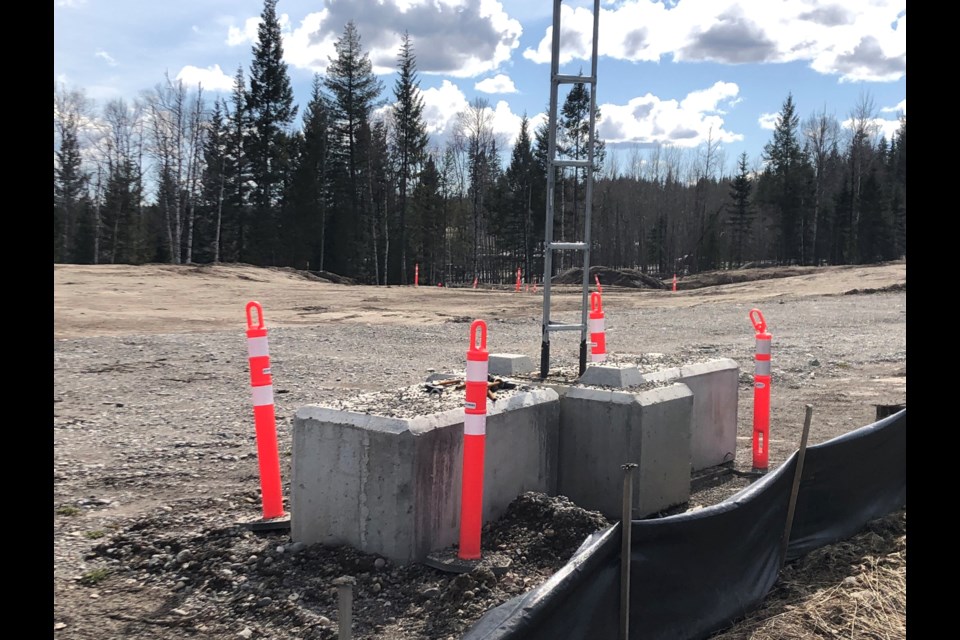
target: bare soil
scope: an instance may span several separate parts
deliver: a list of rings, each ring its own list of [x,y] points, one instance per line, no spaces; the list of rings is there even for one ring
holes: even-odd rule
[[[354,635],[358,638],[458,638],[486,609],[540,584],[567,560],[585,536],[608,522],[560,497],[522,495],[503,519],[484,530],[484,547],[508,554],[514,562],[505,577],[477,572],[456,577],[417,564],[402,566],[346,548],[294,545],[285,533],[254,534],[236,525],[260,516],[259,480],[249,390],[244,308],[249,299],[263,303],[269,335],[284,482],[289,483],[290,421],[301,405],[347,403],[360,395],[409,388],[435,372],[463,370],[470,319],[486,319],[490,352],[524,353],[539,361],[541,293],[512,293],[512,287],[376,287],[336,284],[308,273],[246,266],[54,266],[54,625],[57,638],[336,638],[337,602],[332,580],[344,574],[356,577]],[[806,403],[815,407],[811,443],[820,442],[874,421],[877,405],[906,403],[906,263],[873,266],[780,269],[738,269],[759,279],[711,285],[706,273],[676,291],[603,285],[608,349],[614,356],[666,366],[729,356],[741,365],[737,468],[750,470],[754,333],[747,313],[761,308],[773,337],[771,467],[781,463],[797,448]],[[905,509],[870,525],[861,535],[791,563],[765,605],[723,634],[721,638],[905,638]],[[561,333],[552,343],[551,368],[557,375],[576,367],[579,338]],[[575,285],[554,288],[554,317],[579,321],[580,295]],[[743,487],[745,479],[732,477],[728,483],[693,493],[687,509],[713,504]]]

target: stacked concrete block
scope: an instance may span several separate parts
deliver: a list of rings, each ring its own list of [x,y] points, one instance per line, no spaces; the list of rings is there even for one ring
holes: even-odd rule
[[[381,554],[398,562],[419,561],[431,552],[449,546],[458,540],[462,461],[463,409],[406,419],[390,418],[354,413],[308,405],[297,412],[293,424],[293,446],[291,512],[291,538],[308,543],[347,544],[366,552]],[[483,521],[494,521],[519,494],[527,490],[556,494],[559,406],[557,393],[548,389],[536,389],[488,405],[484,482]]]
[[[619,519],[622,511],[623,463],[639,463],[634,492],[633,518],[639,518],[688,501],[690,491],[690,420],[694,396],[686,385],[673,385],[635,393],[570,386],[561,399],[558,491],[582,507],[599,511],[609,518]]]
[[[737,438],[739,365],[733,359],[719,359],[712,361],[663,370],[643,375],[646,381],[683,383],[689,387],[694,397],[690,430],[691,467],[694,472],[733,461],[736,453]]]

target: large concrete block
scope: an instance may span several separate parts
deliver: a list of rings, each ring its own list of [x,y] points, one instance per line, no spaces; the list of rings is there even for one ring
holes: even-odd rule
[[[496,376],[512,376],[528,374],[536,369],[532,359],[528,356],[520,354],[490,354],[488,361],[488,374]]]
[[[291,481],[291,533],[293,540],[310,543],[347,544],[367,552],[381,554],[399,562],[419,561],[432,551],[449,546],[458,540],[462,465],[463,409],[406,419],[381,417],[309,405],[297,411],[293,423],[293,455]],[[535,389],[488,405],[485,450],[483,521],[495,520],[520,493],[533,490],[555,495],[558,441],[559,399],[552,389]]]
[[[694,396],[691,424],[691,459],[692,471],[697,471],[734,460],[736,451],[737,439],[739,365],[734,360],[726,358],[700,363],[644,374],[646,381],[669,382],[678,382],[688,386]]]
[[[586,385],[621,388],[627,388],[641,385],[645,381],[640,371],[635,365],[607,365],[589,364],[579,378],[578,383]]]
[[[623,464],[633,462],[639,464],[634,493],[633,517],[639,518],[688,501],[690,492],[690,421],[694,394],[682,383],[636,393],[570,387],[561,398],[558,491],[583,508],[598,510],[609,518],[620,519],[622,510]]]

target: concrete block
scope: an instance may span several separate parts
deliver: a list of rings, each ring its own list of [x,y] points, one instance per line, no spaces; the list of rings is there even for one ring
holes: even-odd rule
[[[532,358],[525,355],[517,354],[490,354],[488,362],[488,373],[495,376],[507,376],[527,374],[534,370],[535,366]]]
[[[645,380],[665,383],[674,382],[687,384],[694,396],[691,424],[691,459],[692,471],[698,471],[734,460],[736,451],[737,439],[739,365],[733,359],[725,358],[644,374]]]
[[[643,383],[644,379],[638,368],[633,365],[622,366],[589,364],[577,382],[581,384],[588,385],[621,388],[627,388],[637,386]]]
[[[638,393],[570,387],[561,399],[558,492],[584,508],[598,510],[609,518],[619,519],[621,515],[623,475],[620,465],[631,461],[639,464],[634,490],[633,517],[639,518],[688,501],[690,492],[690,421],[694,395],[684,384],[675,384]]]
[[[293,453],[291,480],[291,539],[308,543],[347,544],[366,552],[377,553],[399,562],[421,561],[430,552],[449,546],[458,540],[462,466],[463,410],[459,409],[410,419],[390,418],[342,411],[316,406],[306,406],[297,411],[293,421]],[[548,389],[535,389],[489,405],[486,426],[483,521],[496,520],[519,494],[527,490],[556,494],[559,406],[557,393]]]

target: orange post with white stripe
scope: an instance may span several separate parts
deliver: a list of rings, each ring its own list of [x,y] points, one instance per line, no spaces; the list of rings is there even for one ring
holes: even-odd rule
[[[761,312],[757,309],[752,309],[748,315],[756,331],[755,375],[754,390],[753,468],[753,470],[765,472],[768,468],[769,456],[770,401],[771,381],[771,343],[772,335],[768,332],[765,320]]]
[[[414,286],[417,287],[419,286],[419,267],[418,263],[415,263],[415,271]]]
[[[602,296],[602,288],[601,283],[600,283],[598,274],[595,274],[595,280],[597,287],[598,291]]]
[[[598,292],[591,293],[591,308],[588,321],[588,328],[590,336],[591,356],[591,362],[599,363],[606,361],[605,330],[605,319],[602,307],[602,295]]]
[[[676,274],[673,275],[672,286],[672,291],[675,292],[677,291],[677,279]]]
[[[484,321],[478,319],[472,323],[470,331],[470,347],[466,356],[466,391],[464,425],[463,459],[459,548],[458,557],[463,560],[478,560],[481,556],[481,539],[486,413],[486,403],[488,388],[488,363],[489,355],[486,348],[487,328]]]
[[[276,430],[272,378],[267,337],[262,306],[257,301],[250,301],[246,307],[247,331],[247,342],[250,371],[252,397],[254,409],[255,427],[261,481],[263,518],[267,520],[284,516],[279,458]],[[252,313],[256,311],[256,323]]]
[[[520,292],[521,290],[521,268],[518,268],[516,273],[516,277],[515,292]]]

